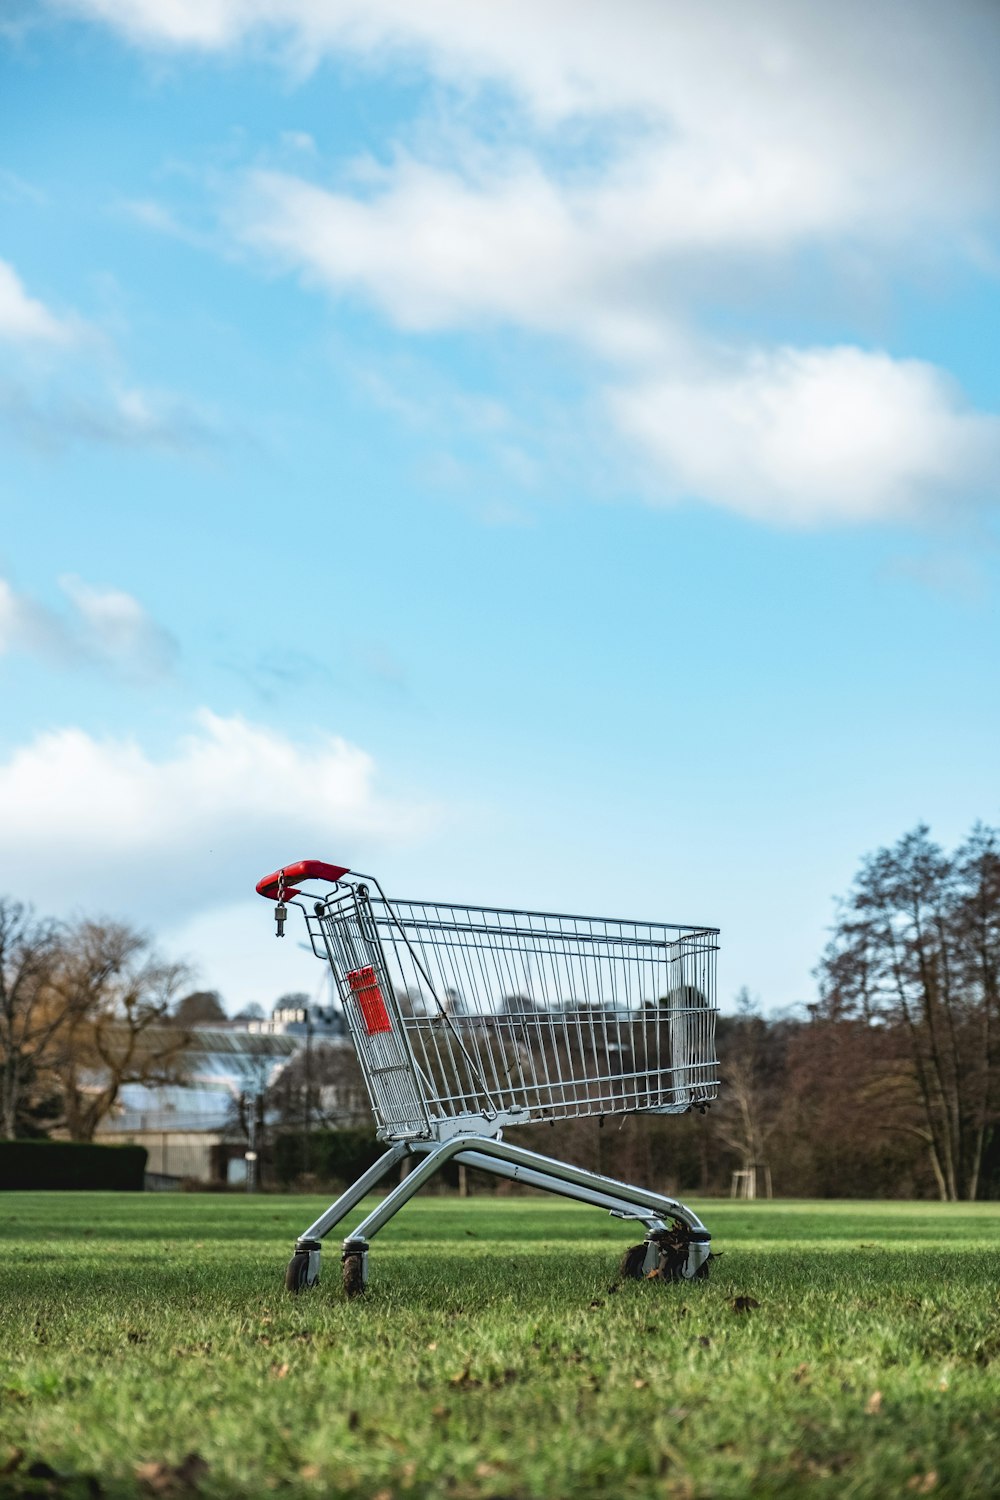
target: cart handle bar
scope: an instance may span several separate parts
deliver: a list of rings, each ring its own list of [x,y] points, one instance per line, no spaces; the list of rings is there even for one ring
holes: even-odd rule
[[[350,871],[346,868],[315,860],[302,860],[286,866],[262,878],[257,882],[256,891],[267,899],[278,900],[279,887],[285,897],[293,897],[300,893],[292,882],[316,879],[334,884]]]

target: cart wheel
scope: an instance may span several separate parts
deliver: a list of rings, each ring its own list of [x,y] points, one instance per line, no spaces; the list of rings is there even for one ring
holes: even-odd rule
[[[344,1254],[342,1264],[342,1281],[344,1291],[348,1299],[353,1299],[364,1294],[366,1283],[364,1257],[362,1252]]]
[[[627,1248],[619,1264],[618,1273],[619,1278],[623,1280],[635,1279],[642,1280],[645,1275],[645,1264],[648,1248],[647,1241]]]
[[[286,1267],[285,1280],[286,1289],[293,1294],[320,1284],[320,1256],[321,1246],[318,1241],[300,1241]]]
[[[285,1274],[285,1285],[287,1290],[292,1293],[297,1293],[308,1287],[309,1255],[305,1252],[296,1252],[291,1258],[288,1263]]]
[[[651,1233],[643,1243],[629,1247],[624,1253],[619,1264],[618,1273],[620,1280],[650,1280],[671,1283],[694,1279],[707,1280],[709,1275],[709,1261],[712,1257],[708,1254],[688,1277],[686,1269],[692,1246],[692,1234],[680,1220],[669,1228]],[[701,1244],[707,1240],[707,1235],[701,1234],[697,1237]]]

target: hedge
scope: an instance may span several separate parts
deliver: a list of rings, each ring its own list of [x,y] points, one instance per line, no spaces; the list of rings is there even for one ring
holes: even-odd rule
[[[371,1128],[358,1127],[338,1130],[322,1130],[282,1133],[275,1138],[273,1152],[273,1174],[278,1183],[286,1187],[304,1178],[314,1179],[321,1184],[344,1186],[351,1184],[384,1154],[388,1145],[378,1141]],[[438,1187],[455,1189],[459,1182],[459,1164],[452,1159],[440,1167],[433,1180]],[[469,1182],[490,1191],[495,1190],[496,1180],[494,1176],[472,1171]],[[390,1175],[382,1187],[395,1186],[396,1178]]]
[[[142,1191],[148,1152],[144,1147],[133,1145],[112,1146],[87,1143],[28,1139],[0,1141],[0,1190],[95,1190]]]
[[[274,1173],[280,1184],[289,1185],[305,1174],[325,1182],[346,1184],[352,1182],[372,1165],[387,1149],[368,1128],[347,1128],[340,1130],[320,1130],[309,1132],[307,1137],[302,1131],[278,1135],[274,1142],[273,1161]]]

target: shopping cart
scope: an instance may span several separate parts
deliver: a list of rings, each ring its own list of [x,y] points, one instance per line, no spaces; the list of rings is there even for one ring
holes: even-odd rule
[[[277,933],[283,935],[290,903],[303,911],[313,952],[330,963],[385,1153],[298,1238],[286,1275],[287,1288],[296,1292],[319,1281],[321,1242],[396,1165],[416,1157],[411,1169],[342,1243],[344,1289],[353,1296],[367,1286],[369,1241],[448,1160],[606,1209],[616,1217],[645,1224],[645,1240],[625,1253],[622,1274],[678,1280],[708,1275],[710,1236],[694,1211],[674,1199],[543,1156],[503,1140],[504,1128],[588,1116],[675,1114],[705,1108],[716,1095],[719,1077],[715,1046],[717,929],[540,913],[389,899],[375,879],[322,861],[299,861],[262,878],[256,890],[275,902]],[[319,882],[322,895],[300,900],[306,882]]]

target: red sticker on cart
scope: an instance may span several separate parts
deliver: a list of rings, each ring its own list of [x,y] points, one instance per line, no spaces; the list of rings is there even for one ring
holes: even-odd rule
[[[351,989],[357,1000],[368,1036],[392,1031],[392,1023],[375,974],[373,967],[367,966],[358,970],[350,972],[346,976]]]

